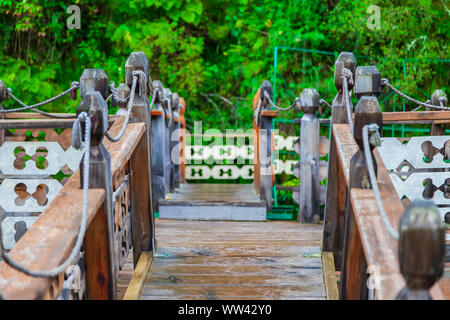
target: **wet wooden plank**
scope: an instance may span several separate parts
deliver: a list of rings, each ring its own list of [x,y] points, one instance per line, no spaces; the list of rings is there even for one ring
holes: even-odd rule
[[[339,300],[339,295],[336,276],[335,266],[334,261],[334,257],[332,252],[322,252],[322,263],[324,283],[324,288],[325,286],[327,300]]]
[[[325,293],[320,255],[321,225],[301,225],[295,222],[234,222],[184,221],[157,219],[156,224],[157,236],[159,240],[159,247],[142,290],[140,299],[269,299],[325,299]]]
[[[138,262],[135,269],[131,280],[129,284],[123,300],[136,300],[138,299],[145,281],[148,272],[153,260],[153,252],[144,251],[141,254]]]

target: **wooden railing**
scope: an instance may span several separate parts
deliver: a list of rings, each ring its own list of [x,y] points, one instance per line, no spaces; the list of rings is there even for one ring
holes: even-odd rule
[[[150,103],[147,97],[150,93],[148,89],[155,89],[151,82],[146,89],[136,88],[135,97],[129,122],[122,137],[116,143],[105,138],[106,130],[113,138],[120,132],[125,121],[127,103],[115,103],[120,107],[115,117],[108,116],[106,100],[109,95],[108,79],[104,71],[99,69],[86,69],[80,80],[82,101],[76,113],[87,112],[92,123],[88,210],[88,225],[84,238],[81,260],[74,261],[73,268],[83,261],[85,273],[80,276],[80,268],[77,275],[77,286],[85,287],[84,297],[88,299],[116,299],[119,273],[132,247],[134,268],[143,252],[152,252],[156,245],[154,226],[154,205],[172,188],[176,187],[182,178],[171,158],[166,159],[169,170],[163,174],[165,188],[163,194],[155,194],[152,188],[158,174],[150,168],[153,153],[153,165],[160,162],[160,155],[155,149],[161,138],[147,126]],[[67,258],[73,247],[79,231],[83,204],[82,180],[83,168],[80,162],[80,170],[76,170],[66,181],[54,198],[50,200],[43,211],[9,251],[9,256],[26,268],[35,271],[48,270],[58,266]],[[2,261],[0,265],[0,293],[3,299],[59,299],[67,280],[67,271],[54,278],[32,277],[20,272]],[[33,113],[9,113],[0,122],[0,129],[18,129],[13,134],[7,133],[3,145],[15,140],[29,140],[24,134],[29,129],[32,136],[37,136],[42,128],[71,128],[75,119],[52,119]],[[177,128],[186,126],[184,117],[177,114],[180,103],[175,94],[162,90],[151,114],[151,122],[155,119],[172,117],[172,122],[164,127],[166,132],[173,133]],[[142,52],[133,52],[125,64],[126,84],[119,85],[118,96],[125,99],[132,88],[133,71],[143,71],[146,79],[150,79],[147,58]],[[64,138],[53,136],[53,129],[47,129],[47,139],[54,139],[66,148],[70,147],[71,129],[65,129]],[[166,106],[160,115],[158,103],[168,103],[169,99],[172,104],[172,113]],[[180,135],[175,131],[172,140],[173,145],[180,141]],[[170,146],[170,133],[162,141]],[[8,175],[0,175],[0,179],[10,178]],[[182,99],[183,111],[187,107]],[[181,146],[180,155],[184,152]],[[20,142],[40,144],[35,142]]]
[[[400,143],[398,149],[392,148],[384,151],[384,159],[377,148],[373,150],[372,157],[374,161],[381,198],[389,222],[394,230],[398,230],[400,240],[396,239],[389,231],[387,223],[383,219],[376,201],[374,191],[368,177],[368,171],[364,152],[362,127],[375,122],[381,128],[383,123],[408,124],[415,123],[445,124],[450,122],[450,112],[444,111],[382,113],[376,98],[379,94],[380,86],[376,84],[380,77],[375,68],[358,67],[356,71],[354,93],[360,99],[353,115],[353,129],[349,126],[342,95],[342,86],[336,81],[339,92],[333,102],[332,127],[329,160],[328,185],[323,242],[323,256],[332,260],[336,270],[340,271],[339,288],[339,299],[450,299],[450,278],[441,278],[444,269],[445,249],[445,228],[442,221],[444,217],[437,214],[439,208],[430,209],[421,203],[415,203],[408,209],[404,208],[411,203],[401,199],[390,175],[396,174],[387,170],[385,164],[389,157],[401,153],[405,145]],[[341,53],[336,62],[336,70],[341,70],[345,66],[355,74],[356,65],[352,53]],[[425,151],[419,144],[417,150],[411,150],[419,155]],[[423,186],[417,184],[408,187],[423,190]],[[423,221],[426,215],[430,225]],[[364,87],[364,93],[357,90]],[[441,159],[443,167],[448,167]],[[388,142],[382,139],[381,145]],[[403,138],[404,144],[409,140]]]

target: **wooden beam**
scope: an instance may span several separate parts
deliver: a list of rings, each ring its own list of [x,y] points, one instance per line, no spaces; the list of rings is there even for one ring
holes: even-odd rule
[[[40,119],[0,119],[0,129],[35,129],[56,128],[72,128],[75,119],[55,119],[44,118]],[[109,118],[109,124],[112,124],[114,120],[113,118]]]
[[[276,110],[262,110],[261,112],[261,116],[272,117],[278,117],[280,115],[280,111]]]
[[[138,300],[143,286],[147,277],[150,268],[153,260],[153,252],[149,251],[143,251],[140,256],[136,267],[133,273],[133,275],[126,292],[123,300]]]
[[[409,112],[383,112],[383,123],[406,123],[412,121],[432,120],[436,120],[447,121],[444,123],[450,123],[450,111],[411,111]]]
[[[322,262],[323,278],[324,284],[327,300],[339,300],[339,295],[337,283],[335,266],[333,252],[322,252]]]

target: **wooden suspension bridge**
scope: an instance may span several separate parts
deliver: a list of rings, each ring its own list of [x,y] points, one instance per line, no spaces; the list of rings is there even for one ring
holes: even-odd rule
[[[444,110],[446,102],[442,93],[433,94],[431,103],[443,110],[400,112],[381,112],[377,99],[382,86],[380,74],[374,66],[358,67],[352,53],[340,53],[335,66],[335,83],[338,93],[332,102],[332,119],[319,119],[316,114],[321,104],[317,90],[306,89],[296,103],[306,114],[293,122],[301,127],[300,137],[293,144],[301,159],[291,170],[302,181],[293,193],[300,207],[297,221],[268,221],[267,216],[272,210],[275,156],[273,121],[280,113],[271,102],[272,87],[266,80],[255,95],[251,154],[239,149],[242,157],[254,158],[251,166],[190,167],[185,162],[198,150],[186,144],[185,101],[156,80],[151,83],[147,58],[142,52],[132,52],[125,65],[125,83],[116,88],[108,84],[108,77],[102,69],[86,69],[80,79],[81,102],[76,115],[84,113],[92,125],[90,145],[83,145],[90,155],[88,199],[83,198],[83,178],[86,174],[82,150],[72,147],[78,117],[54,119],[51,115],[23,112],[2,113],[0,121],[0,205],[2,250],[28,270],[48,270],[59,266],[70,254],[79,235],[84,201],[88,201],[87,227],[81,248],[67,269],[55,276],[41,277],[27,275],[5,261],[0,262],[0,294],[3,299],[365,299],[450,299],[449,231],[444,226],[450,219],[450,203],[447,198],[449,149],[445,128],[450,122],[450,111]],[[428,136],[405,139],[381,138],[381,146],[365,149],[363,127],[375,123],[381,128],[383,124],[427,124],[431,128]],[[253,179],[253,184],[224,184],[188,183],[198,173],[220,179],[226,175]],[[365,151],[370,151],[376,169],[376,187],[371,182]],[[319,136],[319,125],[330,124],[330,142],[326,145]],[[0,80],[0,102],[12,94]],[[110,93],[114,105],[120,107],[115,115],[107,115]],[[359,99],[354,111],[349,95],[350,90]],[[328,153],[328,165],[320,165],[322,153]],[[324,171],[327,179],[326,190],[319,184]],[[376,129],[372,129],[370,142],[376,141]],[[437,206],[417,200],[434,200]],[[323,214],[319,208],[322,201],[326,206]],[[220,145],[219,156],[227,152]],[[389,225],[399,232],[397,239]],[[381,195],[381,207],[375,196]]]

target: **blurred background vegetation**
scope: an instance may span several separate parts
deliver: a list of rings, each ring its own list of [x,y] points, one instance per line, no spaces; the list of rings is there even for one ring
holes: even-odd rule
[[[277,65],[277,103],[285,107],[306,87],[314,86],[329,103],[336,93],[333,81],[334,61],[340,51],[353,51],[360,65],[375,63],[383,76],[390,78],[391,82],[418,99],[425,101],[434,89],[441,88],[447,91],[449,63],[438,59],[448,59],[450,0],[327,0],[151,0],[69,1],[42,0],[22,1],[0,0],[1,49],[0,54],[0,76],[18,97],[29,103],[41,101],[68,88],[72,80],[78,80],[84,68],[103,68],[116,84],[124,81],[124,64],[131,51],[144,51],[149,58],[152,79],[158,79],[187,100],[188,108],[187,117],[189,129],[195,120],[204,120],[203,128],[251,128],[252,98],[263,79],[274,81],[274,50],[276,46],[302,48],[309,51],[296,51],[278,48]],[[66,25],[67,7],[74,3],[81,8],[81,30],[69,30]],[[378,5],[381,10],[380,29],[369,30],[366,20],[372,15],[366,11],[370,5]],[[47,106],[43,110],[61,112],[74,111],[78,102],[67,100]],[[395,107],[395,100],[386,96],[383,108],[390,111]],[[11,100],[4,103],[6,107],[18,107]],[[283,118],[293,118],[293,113],[283,113]],[[413,107],[405,104],[407,110]]]

